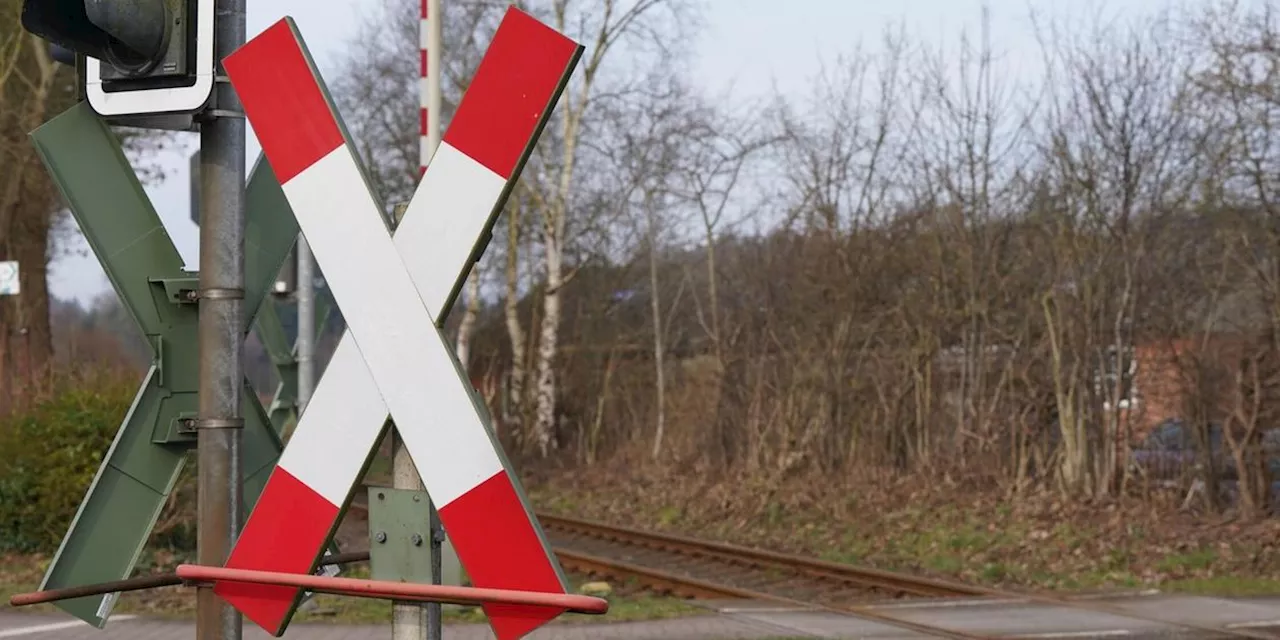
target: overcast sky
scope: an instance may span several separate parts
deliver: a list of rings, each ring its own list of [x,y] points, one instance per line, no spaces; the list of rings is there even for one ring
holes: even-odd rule
[[[706,28],[698,43],[694,72],[696,82],[716,93],[731,87],[736,96],[761,95],[775,86],[787,93],[806,91],[808,79],[818,72],[823,61],[852,50],[862,40],[864,49],[875,49],[885,28],[903,21],[911,32],[938,41],[954,42],[962,28],[975,34],[980,21],[981,0],[706,0]],[[377,0],[250,0],[247,31],[251,38],[284,15],[293,16],[323,74],[340,57],[362,15],[376,6]],[[986,0],[991,10],[994,49],[1032,70],[1039,53],[1029,33],[1028,10],[1061,16],[1067,7],[1080,12],[1088,3],[1077,0]],[[192,147],[165,156],[168,179],[147,189],[190,270],[198,264],[197,230],[189,218],[187,157]],[[110,288],[98,263],[81,240],[52,265],[50,284],[55,297],[88,300]],[[1169,4],[1166,0],[1113,0],[1105,5],[1111,11],[1144,13]],[[251,132],[248,146],[250,168],[260,149]]]

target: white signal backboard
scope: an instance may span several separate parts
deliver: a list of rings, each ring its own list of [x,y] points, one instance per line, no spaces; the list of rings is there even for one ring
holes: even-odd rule
[[[17,295],[20,293],[19,272],[19,266],[17,261],[0,261],[0,296],[7,295]]]

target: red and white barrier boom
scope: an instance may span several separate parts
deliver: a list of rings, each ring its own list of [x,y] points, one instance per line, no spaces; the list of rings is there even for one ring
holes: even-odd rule
[[[475,587],[564,594],[567,590],[561,570],[487,424],[488,417],[435,322],[450,305],[547,118],[581,54],[583,47],[517,9],[508,10],[393,237],[366,182],[354,148],[291,19],[281,20],[225,59],[225,68],[347,324],[347,329],[227,562],[227,568],[298,574],[312,573],[376,446],[389,412],[435,504],[465,570]],[[283,633],[301,591],[297,586],[219,581],[214,591],[274,636]],[[490,604],[484,607],[499,640],[518,638],[562,612],[555,608]]]

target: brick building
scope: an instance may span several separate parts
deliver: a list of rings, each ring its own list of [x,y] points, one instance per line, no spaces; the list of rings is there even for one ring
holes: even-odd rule
[[[1140,441],[1161,423],[1170,419],[1193,419],[1197,402],[1206,403],[1202,408],[1211,420],[1219,420],[1236,391],[1234,377],[1258,351],[1256,341],[1237,335],[1217,335],[1204,338],[1168,339],[1144,343],[1133,347],[1126,385],[1126,396],[1119,404],[1119,410],[1123,412],[1133,441]]]

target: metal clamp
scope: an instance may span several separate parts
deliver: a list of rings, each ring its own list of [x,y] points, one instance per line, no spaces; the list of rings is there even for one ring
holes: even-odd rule
[[[228,300],[243,299],[245,294],[244,289],[240,288],[205,288],[198,291],[197,295],[200,299],[215,300]]]
[[[202,113],[209,118],[230,118],[245,119],[245,114],[241,111],[235,111],[223,109],[209,108]]]
[[[209,419],[198,419],[193,422],[196,429],[241,429],[245,426],[243,418],[234,418],[230,419],[220,418],[213,418]]]

